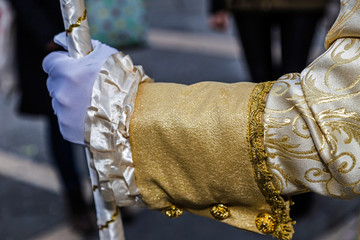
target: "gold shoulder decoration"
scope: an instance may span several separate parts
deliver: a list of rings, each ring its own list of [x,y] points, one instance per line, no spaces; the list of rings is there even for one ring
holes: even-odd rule
[[[248,137],[250,158],[255,172],[255,178],[261,191],[265,197],[271,208],[273,217],[275,218],[275,224],[274,229],[271,234],[275,237],[282,240],[287,240],[291,239],[294,231],[293,228],[294,221],[290,218],[288,205],[280,195],[280,191],[276,189],[273,183],[273,175],[268,169],[266,164],[267,154],[264,147],[264,136],[263,115],[265,107],[266,98],[274,83],[275,82],[268,82],[264,83],[261,83],[256,86],[253,91],[249,103],[249,116]]]

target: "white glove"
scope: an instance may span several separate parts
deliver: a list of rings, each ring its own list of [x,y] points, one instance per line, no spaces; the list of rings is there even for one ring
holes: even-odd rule
[[[84,139],[84,128],[87,109],[90,105],[91,101],[92,87],[101,67],[105,62],[109,56],[119,51],[98,41],[92,40],[93,51],[85,57],[76,59],[69,56],[68,52],[62,51],[53,52],[46,56],[43,62],[43,70],[48,73],[47,86],[48,90],[52,99],[52,106],[57,117],[61,133],[65,139],[71,142],[81,144],[85,144]],[[58,44],[67,49],[67,43],[65,34],[64,32],[55,36],[54,41]]]

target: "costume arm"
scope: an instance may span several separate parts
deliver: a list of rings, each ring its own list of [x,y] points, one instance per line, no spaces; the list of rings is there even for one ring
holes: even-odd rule
[[[359,145],[358,132],[360,119],[358,107],[359,83],[360,47],[358,23],[360,16],[360,2],[355,0],[344,2],[338,19],[327,38],[328,50],[300,74],[287,74],[277,81],[257,84],[249,83],[226,84],[222,83],[200,83],[189,86],[165,83],[151,83],[141,68],[133,66],[129,58],[119,54],[113,55],[104,66],[95,82],[92,103],[88,113],[86,140],[90,143],[94,164],[98,171],[100,188],[105,199],[116,201],[118,205],[141,201],[150,208],[160,210],[170,217],[180,216],[184,210],[221,221],[243,229],[269,234],[281,239],[291,239],[293,232],[288,203],[282,196],[311,190],[332,197],[351,198],[359,196]]]

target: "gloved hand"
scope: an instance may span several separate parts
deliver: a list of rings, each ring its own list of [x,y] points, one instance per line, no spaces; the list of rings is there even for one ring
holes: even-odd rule
[[[68,52],[62,51],[53,52],[46,56],[43,62],[43,70],[48,73],[47,86],[48,90],[52,99],[52,106],[57,117],[61,133],[65,139],[71,142],[81,144],[85,144],[84,139],[84,127],[87,108],[90,106],[91,101],[92,87],[101,67],[105,62],[109,56],[119,51],[98,41],[92,40],[93,51],[86,56],[78,59],[72,58],[69,56]],[[54,41],[58,44],[67,49],[67,43],[65,34],[64,32],[55,36]]]

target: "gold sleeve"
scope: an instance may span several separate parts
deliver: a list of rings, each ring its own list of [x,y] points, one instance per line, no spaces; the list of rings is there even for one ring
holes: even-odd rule
[[[145,83],[140,85],[135,104],[135,108],[130,125],[130,140],[135,168],[136,180],[142,199],[149,208],[161,210],[170,217],[177,217],[184,210],[221,221],[240,228],[261,233],[270,233],[281,239],[291,239],[292,223],[288,215],[288,204],[281,197],[272,185],[270,173],[267,171],[265,163],[266,155],[260,151],[263,147],[262,115],[267,94],[273,83],[265,83],[257,85],[252,83],[240,83],[230,84],[210,82],[203,82],[189,86],[165,83]]]
[[[359,32],[360,0],[341,1],[342,7],[338,19],[329,33],[326,40],[327,51],[300,73],[286,74],[274,83],[265,83],[256,85],[249,83],[226,84],[205,82],[189,86],[174,84],[156,83],[142,84],[139,88],[134,114],[130,126],[130,141],[132,148],[136,179],[142,199],[151,209],[158,209],[170,216],[178,216],[184,210],[200,215],[216,219],[240,228],[263,233],[269,233],[280,239],[291,239],[293,230],[287,202],[280,196],[297,194],[302,192],[311,191],[337,198],[354,198],[360,196],[360,160],[358,159],[360,146],[360,111],[358,107],[360,88],[360,47]],[[214,211],[229,213],[223,218],[218,218]]]

